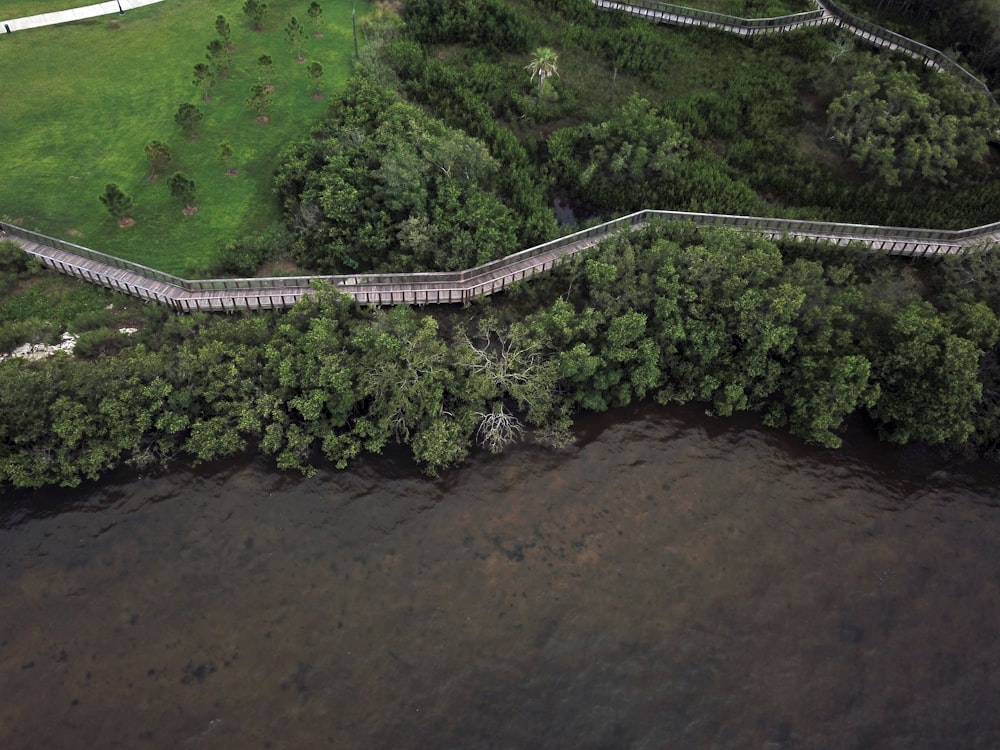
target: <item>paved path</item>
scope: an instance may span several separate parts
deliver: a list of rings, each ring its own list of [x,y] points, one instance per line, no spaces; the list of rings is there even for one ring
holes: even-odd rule
[[[0,21],[0,28],[6,33],[71,22],[106,15],[117,14],[121,11],[126,11],[160,2],[163,0],[115,0],[58,11]],[[57,0],[53,0],[53,5],[57,4]]]

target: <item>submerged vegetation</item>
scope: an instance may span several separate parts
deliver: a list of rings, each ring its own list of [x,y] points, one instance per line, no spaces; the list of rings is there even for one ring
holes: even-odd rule
[[[836,448],[845,419],[860,413],[887,439],[992,455],[1000,449],[999,264],[989,251],[910,264],[858,250],[796,244],[680,224],[658,224],[616,237],[495,299],[430,314],[407,307],[368,311],[326,287],[288,312],[237,316],[178,315],[152,306],[135,313],[137,334],[116,337],[111,319],[95,324],[83,356],[0,363],[0,481],[19,486],[74,484],[125,461],[142,468],[184,455],[203,461],[252,449],[274,457],[279,468],[308,470],[319,459],[343,466],[359,454],[403,443],[430,474],[457,464],[477,448],[497,451],[523,438],[564,446],[577,409],[600,410],[652,397],[664,404],[698,402],[718,416],[748,409],[812,442]],[[744,41],[716,32],[664,28],[596,9],[586,0],[480,0],[461,4],[411,0],[404,4],[380,4],[360,25],[366,40],[360,63],[321,124],[283,149],[273,185],[285,226],[232,241],[215,261],[218,269],[247,275],[267,263],[291,263],[325,272],[459,269],[559,234],[551,204],[559,196],[585,221],[650,208],[814,217],[870,223],[962,228],[997,220],[1000,180],[987,154],[986,98],[964,90],[951,78],[847,45],[827,28]],[[865,107],[885,94],[901,96],[896,118],[880,123]],[[9,289],[31,285],[30,269],[5,252]],[[38,320],[10,298],[0,312],[28,331]],[[906,84],[879,93],[880,75]],[[559,67],[539,83],[539,65],[556,62]],[[911,137],[919,119],[924,140]]]

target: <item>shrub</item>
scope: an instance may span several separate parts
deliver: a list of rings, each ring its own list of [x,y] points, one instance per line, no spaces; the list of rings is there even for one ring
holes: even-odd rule
[[[76,356],[86,359],[94,359],[101,356],[107,356],[116,354],[128,344],[128,336],[113,328],[104,327],[84,332],[78,337],[74,351]]]
[[[253,276],[263,264],[275,259],[288,251],[291,239],[282,227],[274,226],[262,232],[250,234],[227,243],[220,248],[210,271],[215,275]]]
[[[87,331],[110,326],[114,323],[114,314],[106,309],[103,308],[94,310],[86,310],[79,313],[72,319],[68,328],[71,332],[78,334]]]
[[[0,242],[0,271],[11,273],[16,275],[30,271],[37,264],[34,260],[33,256],[23,250],[19,244],[13,240],[5,239]]]
[[[0,352],[6,353],[25,343],[37,343],[54,344],[59,342],[61,334],[60,328],[49,321],[34,318],[6,324],[0,327]]]

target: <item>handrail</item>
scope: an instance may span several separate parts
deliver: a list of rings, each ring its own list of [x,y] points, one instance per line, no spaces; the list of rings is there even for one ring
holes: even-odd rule
[[[690,221],[700,226],[727,226],[735,228],[749,228],[773,232],[820,233],[842,238],[860,237],[886,239],[917,239],[931,242],[940,241],[957,243],[972,240],[990,238],[1000,230],[1000,221],[961,230],[947,230],[808,220],[705,213],[648,209],[640,213],[648,217],[661,218],[672,221]]]
[[[0,228],[10,234],[43,245],[47,245],[65,252],[85,258],[123,270],[129,271],[145,277],[184,288],[191,283],[181,278],[116,256],[107,254],[82,246],[4,222],[0,222]]]
[[[798,28],[804,25],[816,25],[809,22],[823,23],[824,14],[821,9],[783,16],[750,19],[672,4],[655,0],[593,0],[594,4],[609,10],[631,8],[684,17],[705,25],[713,25],[741,30],[751,34],[757,31],[779,31],[788,28]]]
[[[889,254],[924,255],[962,252],[978,242],[1000,243],[1000,221],[961,230],[947,230],[665,210],[644,209],[535,246],[463,271],[188,280],[0,221],[0,229],[8,234],[67,254],[69,259],[51,257],[42,250],[27,250],[43,259],[55,270],[182,310],[256,308],[287,307],[309,291],[314,281],[322,281],[369,304],[393,304],[415,300],[418,304],[459,302],[505,289],[508,284],[552,267],[563,259],[616,232],[632,230],[653,220],[692,223],[700,227],[728,227],[775,237],[810,238],[844,244],[859,242]],[[133,275],[127,279],[119,278],[82,264],[86,259]],[[143,279],[167,284],[167,288],[149,288],[140,283]]]
[[[958,77],[981,88],[994,105],[999,105],[989,87],[975,75],[941,51],[852,14],[841,8],[832,0],[816,0],[820,6],[825,8],[845,24],[859,30],[866,31],[889,44],[894,45],[941,68]]]
[[[665,3],[658,0],[591,0],[596,7],[607,10],[629,12],[642,17],[668,23],[672,22],[671,16],[681,17],[695,24],[721,28],[742,35],[752,35],[758,33],[788,31],[802,27],[833,23],[869,41],[877,41],[880,46],[893,47],[921,60],[926,65],[932,65],[980,88],[994,105],[1000,106],[989,87],[978,77],[941,51],[854,15],[838,6],[833,0],[815,0],[818,10],[764,19],[748,19]]]

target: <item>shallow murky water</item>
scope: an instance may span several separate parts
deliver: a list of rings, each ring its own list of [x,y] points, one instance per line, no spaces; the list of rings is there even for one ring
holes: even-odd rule
[[[888,450],[859,435],[844,453],[813,450],[747,422],[709,422],[692,410],[645,408],[584,420],[579,445],[563,455],[528,448],[484,458],[440,480],[427,480],[392,457],[309,479],[274,474],[264,463],[243,462],[145,479],[113,478],[96,488],[4,506],[0,542],[0,748],[316,748],[992,748],[1000,746],[1000,498],[989,466],[949,467],[922,450]]]

